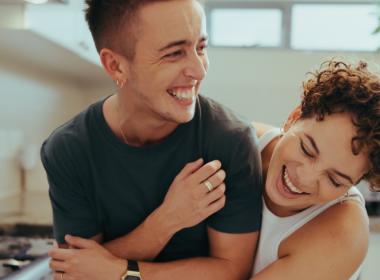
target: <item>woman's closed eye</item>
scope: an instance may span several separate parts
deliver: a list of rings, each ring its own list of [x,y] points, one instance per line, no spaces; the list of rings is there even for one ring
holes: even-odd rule
[[[305,155],[310,158],[314,159],[315,157],[308,149],[305,145],[302,139],[300,139],[300,146],[303,153]]]
[[[342,184],[334,179],[331,175],[327,174],[329,175],[327,175],[330,182],[334,187],[338,187],[342,186]]]

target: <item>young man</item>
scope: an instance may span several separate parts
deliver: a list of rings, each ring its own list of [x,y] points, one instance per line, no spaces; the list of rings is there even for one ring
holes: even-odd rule
[[[118,84],[118,93],[92,105],[73,119],[53,132],[43,145],[41,156],[48,175],[54,220],[54,232],[59,244],[66,242],[74,249],[53,249],[51,266],[56,272],[55,279],[121,279],[136,279],[132,275],[146,279],[244,279],[250,275],[261,219],[261,166],[254,132],[249,125],[236,117],[232,112],[213,101],[199,95],[199,87],[208,69],[206,26],[204,12],[196,0],[146,1],[105,0],[101,1],[88,1],[87,19],[105,71]],[[102,243],[106,250],[95,242],[71,237],[67,234],[90,238]]]

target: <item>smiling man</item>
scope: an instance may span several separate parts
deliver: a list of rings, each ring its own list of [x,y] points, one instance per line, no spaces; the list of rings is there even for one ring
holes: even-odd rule
[[[59,244],[69,243],[73,249],[53,249],[51,266],[55,271],[55,279],[207,279],[245,279],[250,275],[261,219],[261,165],[254,132],[250,125],[216,102],[198,94],[208,68],[206,23],[203,9],[196,0],[155,1],[89,0],[86,15],[104,69],[118,86],[118,92],[94,104],[52,133],[42,146],[41,155],[48,177],[53,211],[55,236]],[[92,240],[102,243],[102,247]]]

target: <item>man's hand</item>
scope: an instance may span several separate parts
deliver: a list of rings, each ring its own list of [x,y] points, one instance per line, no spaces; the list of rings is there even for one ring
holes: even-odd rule
[[[54,272],[54,280],[77,280],[81,279],[104,280],[104,279],[115,280],[120,279],[121,275],[127,270],[127,261],[116,257],[100,245],[95,241],[67,235],[66,234],[65,239],[70,248],[77,248],[75,249],[66,249],[54,248],[49,252],[49,256],[53,259],[50,262],[50,267]]]
[[[221,169],[221,163],[217,160],[204,164],[202,158],[186,165],[173,181],[163,203],[158,210],[166,217],[171,217],[166,220],[172,223],[175,232],[179,230],[197,225],[208,217],[221,209],[225,204],[225,191],[226,187],[224,183],[226,175],[225,171]],[[204,181],[210,182],[213,188],[210,192]]]

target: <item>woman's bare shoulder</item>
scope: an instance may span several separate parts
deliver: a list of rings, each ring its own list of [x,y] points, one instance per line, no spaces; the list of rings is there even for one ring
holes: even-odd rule
[[[324,252],[330,256],[336,255],[337,259],[343,253],[351,252],[359,258],[364,256],[368,246],[369,232],[368,217],[364,209],[357,201],[352,200],[348,200],[342,203],[338,203],[332,206],[320,214],[312,220],[303,226],[282,242],[280,249],[282,255],[291,253],[300,250],[304,250],[308,247],[310,249],[314,248],[317,252]]]
[[[257,137],[260,137],[268,131],[273,128],[275,127],[264,123],[258,122],[251,122],[252,126],[254,127],[256,131]]]

